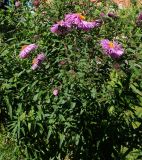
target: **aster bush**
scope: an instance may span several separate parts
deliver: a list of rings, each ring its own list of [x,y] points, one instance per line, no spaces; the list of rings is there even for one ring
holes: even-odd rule
[[[6,16],[3,12],[0,25],[7,31],[1,30],[0,35],[0,91],[1,113],[0,111],[1,122],[10,133],[17,143],[22,158],[39,160],[42,159],[57,160],[69,158],[70,159],[84,160],[88,159],[93,160],[105,160],[126,159],[132,151],[139,151],[135,158],[141,159],[142,129],[142,77],[141,73],[142,67],[142,48],[141,41],[142,29],[138,22],[140,15],[140,9],[134,6],[128,10],[118,10],[116,6],[108,2],[109,7],[104,7],[105,3],[96,6],[93,2],[89,2],[84,0],[77,2],[70,0],[56,0],[49,5],[44,1],[38,7],[32,8],[22,5],[16,9],[12,8],[7,11]]]

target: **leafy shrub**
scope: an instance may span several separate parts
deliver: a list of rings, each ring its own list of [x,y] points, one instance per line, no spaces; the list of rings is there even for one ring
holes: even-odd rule
[[[75,4],[71,1],[59,1],[59,0],[48,6],[41,5],[36,12],[31,12],[32,9],[25,7],[20,8],[15,11],[10,9],[6,16],[1,18],[4,22],[0,27],[5,27],[6,32],[1,32],[0,55],[0,79],[1,85],[0,90],[1,112],[2,122],[5,123],[11,133],[16,139],[17,143],[21,148],[21,154],[28,159],[63,159],[68,155],[73,159],[99,159],[104,160],[119,159],[123,159],[134,149],[140,149],[142,141],[142,127],[141,123],[142,119],[141,109],[142,103],[142,86],[141,77],[142,59],[141,28],[136,25],[135,21],[139,12],[137,8],[126,10],[119,11],[114,7],[117,18],[107,16],[108,10],[101,6],[96,7],[91,3]],[[78,13],[85,13],[87,20],[102,19],[103,23],[101,27],[93,29],[87,32],[74,29],[73,31],[66,35],[57,35],[50,32],[50,27],[56,22],[64,18],[64,15],[71,12]],[[106,39],[118,41],[123,47],[125,51],[124,55],[119,59],[114,59],[104,54],[100,44],[101,39]],[[32,53],[28,59],[19,59],[19,54],[21,46],[27,44],[35,43],[39,46],[37,50]],[[39,69],[35,71],[31,70],[32,60],[39,52],[45,53],[46,59]],[[58,93],[56,97],[52,92],[56,89]],[[106,13],[104,17],[99,17],[102,12]],[[126,152],[121,152],[124,147]],[[12,33],[9,38],[9,33]]]

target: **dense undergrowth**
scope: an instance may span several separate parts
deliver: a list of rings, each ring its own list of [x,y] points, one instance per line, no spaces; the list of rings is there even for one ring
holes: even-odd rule
[[[107,7],[104,2],[99,6],[84,0],[83,3],[75,3],[71,0],[56,0],[49,5],[41,4],[34,12],[32,8],[22,6],[16,9],[14,6],[7,10],[6,14],[1,11],[0,22],[0,113],[1,123],[10,137],[9,141],[15,146],[16,150],[11,150],[11,143],[10,148],[12,154],[7,159],[11,156],[16,159],[50,159],[63,159],[68,155],[70,159],[85,160],[87,159],[92,160],[135,159],[141,159],[142,155],[141,149],[142,139],[142,66],[142,21],[137,18],[141,10],[134,6],[130,9],[118,10],[116,6],[108,2]],[[90,21],[98,20],[101,21],[101,26],[85,31],[75,27],[67,34],[55,34],[50,31],[53,24],[63,19],[67,13],[79,13],[85,16],[85,20]],[[110,49],[113,48],[115,41],[120,44],[124,52],[122,56],[118,58],[110,57],[102,48],[100,41],[106,39],[111,41]],[[29,57],[25,59],[21,59],[19,55],[22,45],[35,44],[39,47],[35,51],[31,52]],[[37,54],[42,52],[46,57],[41,66],[34,70],[31,69],[33,59]],[[135,150],[138,154],[128,154]]]

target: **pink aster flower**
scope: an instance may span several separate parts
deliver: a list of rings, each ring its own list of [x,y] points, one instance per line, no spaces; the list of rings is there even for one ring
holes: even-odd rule
[[[102,22],[102,21],[97,20],[93,22],[82,21],[78,26],[79,29],[86,30],[86,31],[97,27],[101,26]]]
[[[21,4],[19,0],[15,2],[15,7],[18,8],[22,5]]]
[[[65,23],[66,21],[69,25],[73,26],[77,26],[80,25],[80,24],[82,21],[83,20],[86,18],[79,13],[71,13],[66,15],[65,16]]]
[[[44,54],[43,53],[39,53],[41,54],[38,54],[36,58],[34,58],[32,65],[33,63],[32,67],[32,70],[34,70],[38,68],[45,59],[46,58]]]
[[[26,45],[22,46],[21,53],[20,51],[19,57],[23,59],[28,57],[30,52],[33,51],[39,47],[35,44],[29,44],[31,45]]]
[[[37,59],[41,62],[43,62],[45,60],[45,56],[44,53],[41,53],[37,55]]]
[[[69,32],[72,27],[77,26],[81,23],[84,18],[81,14],[73,13],[65,15],[65,19],[60,21],[56,24],[54,24],[51,28],[51,32],[53,33],[60,34],[64,34]]]
[[[34,62],[32,66],[32,70],[36,70],[39,66],[37,61],[36,60],[35,58],[33,61]]]
[[[62,20],[56,24],[53,25],[50,30],[51,30],[52,33],[61,34],[69,33],[68,32],[71,26],[66,22]]]
[[[112,42],[107,39],[102,39],[104,40],[100,40],[102,41],[100,42],[105,54],[109,55],[113,58],[118,58],[123,55],[124,51],[124,50],[121,45],[116,42]]]
[[[59,90],[58,89],[54,89],[53,91],[53,95],[56,96],[58,96]]]
[[[76,28],[84,30],[89,30],[93,28],[98,27],[100,26],[102,21],[100,23],[100,19],[99,21],[97,20],[92,22],[88,22],[84,20],[86,18],[79,13],[73,13],[71,14],[67,14],[65,17],[65,22],[67,22],[70,26],[74,27],[78,27]]]
[[[65,19],[61,21],[56,24],[55,24],[51,27],[51,31],[52,33],[61,34],[67,33],[74,27],[78,29],[84,30],[86,31],[96,27],[99,27],[102,23],[102,21],[101,20],[97,20],[92,22],[88,22],[84,20],[86,18],[79,13],[71,13],[66,15],[65,14]]]

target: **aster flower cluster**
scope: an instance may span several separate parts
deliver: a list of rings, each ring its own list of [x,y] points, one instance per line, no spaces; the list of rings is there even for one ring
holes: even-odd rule
[[[85,17],[78,13],[73,13],[69,14],[65,15],[65,16],[64,20],[62,20],[55,24],[51,27],[51,31],[52,33],[61,34],[65,34],[69,32],[69,30],[70,32],[72,28],[74,28],[82,30],[87,31],[94,28],[101,26],[102,22],[101,20],[96,20],[91,22],[85,21]]]
[[[21,51],[19,55],[20,58],[23,59],[28,58],[31,52],[36,50],[38,47],[36,44],[28,44],[30,45],[26,45],[22,46]],[[31,69],[33,70],[37,70],[35,69],[39,68],[42,63],[46,58],[45,54],[41,52],[41,53],[38,54],[33,60]],[[58,88],[54,88],[52,92],[52,94],[56,97],[57,97],[59,93],[59,89]]]
[[[28,44],[30,45],[26,45],[22,46],[21,51],[19,55],[20,58],[23,59],[28,58],[31,52],[35,51],[38,47],[36,44]],[[38,68],[39,68],[39,67],[43,61],[44,61],[46,57],[45,57],[44,53],[39,53],[41,54],[38,54],[36,58],[34,58],[32,65],[32,70],[34,70]]]

